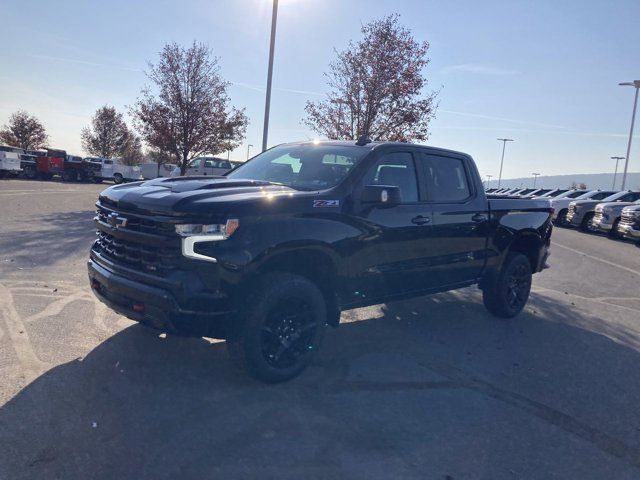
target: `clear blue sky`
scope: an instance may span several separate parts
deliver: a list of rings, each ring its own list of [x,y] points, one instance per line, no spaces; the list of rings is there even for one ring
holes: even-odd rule
[[[306,99],[318,99],[325,89],[323,74],[336,49],[342,49],[350,39],[359,37],[360,24],[396,11],[419,40],[429,40],[431,64],[424,70],[432,89],[441,89],[439,109],[428,144],[465,151],[474,156],[483,174],[498,174],[500,146],[495,138],[506,136],[517,140],[508,146],[503,178],[525,176],[534,171],[546,174],[611,172],[611,155],[625,155],[634,89],[617,86],[618,82],[640,78],[640,1],[539,1],[317,0],[280,0],[269,145],[316,136],[300,124]],[[246,144],[231,153],[231,158],[244,159],[248,142],[256,153],[261,139],[271,7],[271,0],[111,0],[102,2],[2,0],[0,8],[3,37],[0,52],[0,124],[5,124],[10,113],[22,107],[44,121],[54,146],[81,153],[79,133],[97,107],[108,103],[123,110],[134,102],[146,80],[143,71],[148,60],[154,61],[164,42],[174,41],[187,44],[194,39],[208,44],[220,60],[223,76],[232,83],[230,94],[234,106],[245,107],[250,120]],[[640,128],[638,124],[630,171],[640,171]]]

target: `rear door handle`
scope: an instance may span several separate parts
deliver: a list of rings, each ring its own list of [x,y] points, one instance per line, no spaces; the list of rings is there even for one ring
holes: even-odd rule
[[[428,217],[422,216],[423,215],[419,215],[411,219],[411,222],[416,225],[423,225],[428,223],[432,220]]]
[[[479,213],[478,213],[474,215],[473,215],[471,219],[473,222],[477,222],[478,223],[483,222],[487,220],[487,216],[483,214]]]

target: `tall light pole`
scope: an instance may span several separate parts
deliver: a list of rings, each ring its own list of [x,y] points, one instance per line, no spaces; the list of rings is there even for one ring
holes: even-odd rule
[[[625,189],[626,180],[631,147],[634,127],[635,117],[638,99],[638,92],[640,88],[640,80],[635,80],[632,82],[625,82],[618,84],[621,86],[633,86],[635,89],[635,97],[631,124],[629,137],[627,151],[624,168],[621,190]]]
[[[250,148],[254,146],[252,144],[248,144],[247,147],[247,160],[249,159],[250,153]]]
[[[491,178],[493,178],[493,175],[487,174],[486,177],[487,177],[487,181],[485,189],[488,189],[489,187]]]
[[[276,28],[278,4],[278,0],[273,0],[273,5],[271,29],[270,46],[269,54],[268,71],[266,92],[264,121],[262,145],[262,151],[267,150],[267,144],[269,121],[271,94],[273,68]]]
[[[534,173],[536,172],[532,173],[532,175],[534,178],[533,188],[537,187],[536,186],[537,177],[541,175],[540,173]]]
[[[619,160],[624,159],[626,158],[624,157],[617,156],[613,156],[609,158],[616,160],[616,164],[614,173],[613,184],[612,189],[615,189],[616,178],[617,176],[618,164]]]
[[[510,142],[515,140],[511,139],[505,138],[499,138],[496,140],[504,142],[503,143],[502,157],[501,160],[500,169],[498,183],[498,188],[500,187],[501,183],[501,179],[503,167],[504,158],[505,152],[506,142]]]

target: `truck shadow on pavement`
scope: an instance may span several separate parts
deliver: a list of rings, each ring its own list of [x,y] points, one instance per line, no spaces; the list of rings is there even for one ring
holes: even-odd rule
[[[0,252],[5,265],[9,264],[14,267],[27,268],[38,266],[47,266],[78,254],[86,257],[89,248],[96,237],[93,219],[95,215],[94,211],[83,210],[72,212],[62,212],[49,215],[39,216],[34,215],[26,217],[21,224],[25,226],[18,231],[0,234]],[[36,228],[30,229],[32,225]]]
[[[231,365],[223,342],[161,336],[137,324],[121,331],[78,360],[51,369],[22,390],[0,410],[0,478],[304,478],[532,478],[637,478],[640,464],[640,419],[634,399],[640,398],[638,339],[632,331],[606,329],[604,321],[538,294],[520,317],[510,321],[497,320],[484,311],[476,290],[466,290],[345,313],[340,328],[328,332],[319,358],[302,376],[285,384],[267,385],[252,380]]]

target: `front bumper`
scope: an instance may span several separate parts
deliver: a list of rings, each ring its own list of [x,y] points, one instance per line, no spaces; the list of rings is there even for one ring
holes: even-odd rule
[[[617,231],[622,236],[626,238],[635,239],[633,240],[640,239],[640,229],[634,229],[633,226],[624,224],[619,224]]]
[[[175,296],[168,290],[129,278],[108,269],[96,261],[92,252],[92,257],[88,262],[88,273],[90,284],[94,293],[99,300],[118,313],[138,322],[159,330],[171,333],[199,337],[203,336],[219,338],[227,338],[234,312],[229,307],[228,302],[222,301],[214,295],[204,299],[202,293],[197,294],[198,302],[186,302],[201,304],[204,308],[196,310],[186,308],[180,305]]]
[[[607,223],[604,219],[602,220],[595,220],[592,222],[592,226],[596,229],[600,231],[607,232],[611,231],[613,227],[613,223]]]
[[[573,213],[568,213],[566,217],[566,224],[571,226],[578,227],[580,226],[584,217],[584,215],[581,211],[580,213],[572,212]]]

